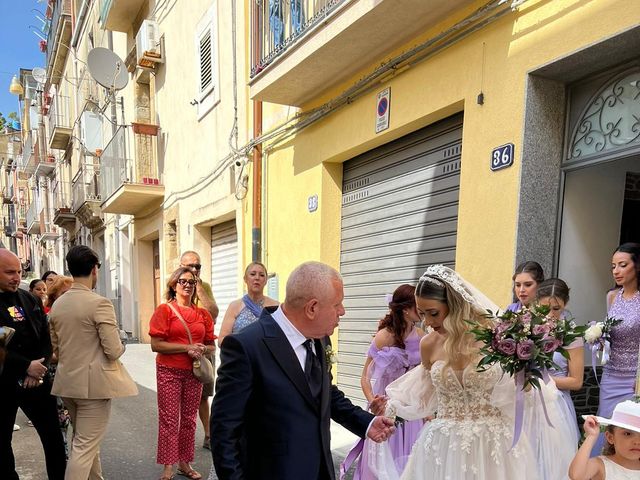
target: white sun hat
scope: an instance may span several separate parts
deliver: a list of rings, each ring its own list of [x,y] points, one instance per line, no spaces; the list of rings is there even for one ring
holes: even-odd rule
[[[601,425],[611,425],[634,431],[640,433],[640,404],[630,400],[626,400],[617,404],[610,419],[597,416],[595,417]]]

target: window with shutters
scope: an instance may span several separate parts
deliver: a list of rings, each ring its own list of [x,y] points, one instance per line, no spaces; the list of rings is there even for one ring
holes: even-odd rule
[[[197,25],[195,42],[197,77],[197,95],[196,95],[198,114],[199,120],[219,102],[218,59],[217,16],[217,2],[213,2],[209,9]]]
[[[206,29],[203,33],[199,40],[199,92],[201,96],[206,94],[213,88],[212,67],[212,40],[211,29]]]

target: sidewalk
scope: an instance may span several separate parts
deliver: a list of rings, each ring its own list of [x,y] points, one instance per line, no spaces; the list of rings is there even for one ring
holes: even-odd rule
[[[152,352],[149,344],[128,344],[126,352],[121,359],[136,383],[152,391],[157,392],[155,367],[155,353]],[[334,459],[334,463],[337,468],[347,454],[358,438],[350,432],[338,424],[332,421],[331,424],[331,447]]]

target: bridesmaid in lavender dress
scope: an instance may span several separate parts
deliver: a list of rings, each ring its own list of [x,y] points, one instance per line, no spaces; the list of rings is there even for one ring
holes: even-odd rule
[[[625,400],[629,400],[633,398],[638,365],[638,355],[640,344],[640,294],[639,290],[640,268],[640,243],[624,243],[615,250],[611,261],[612,274],[617,287],[607,295],[608,317],[623,320],[610,331],[610,358],[603,368],[603,372],[600,388],[600,398],[598,416],[608,418],[612,415],[615,405]],[[604,442],[604,438],[601,434],[592,451],[592,456],[600,455]]]
[[[553,361],[559,368],[550,372],[558,390],[563,396],[567,408],[566,412],[567,416],[566,423],[571,426],[577,440],[581,439],[577,423],[577,418],[575,408],[569,391],[576,391],[582,388],[584,377],[584,343],[582,337],[569,344],[564,347],[569,355],[569,360],[558,352],[553,353]],[[565,308],[569,300],[569,288],[565,282],[558,278],[551,278],[544,281],[538,286],[537,295],[537,301],[539,305],[545,305],[550,308],[549,317],[559,319],[565,317]]]
[[[525,261],[517,266],[512,279],[514,283],[514,294],[518,300],[506,307],[506,310],[516,312],[524,306],[527,307],[535,300],[538,286],[544,279],[544,271],[540,264],[534,261]]]
[[[361,379],[362,390],[369,403],[370,410],[376,415],[384,413],[385,390],[387,385],[398,378],[421,362],[420,358],[419,343],[425,333],[414,325],[420,321],[415,304],[415,287],[404,283],[396,289],[389,304],[389,312],[379,323],[377,332],[368,352]],[[404,468],[412,447],[423,425],[423,420],[415,420],[400,424],[397,430],[388,440],[399,475]],[[373,480],[377,478],[371,470],[369,463],[371,441],[367,439],[364,443],[362,453],[353,478],[355,480]]]

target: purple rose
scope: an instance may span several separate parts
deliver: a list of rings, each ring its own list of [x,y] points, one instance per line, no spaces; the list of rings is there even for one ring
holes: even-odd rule
[[[518,358],[521,360],[528,360],[533,356],[534,343],[531,339],[526,339],[519,342],[516,349]]]
[[[523,316],[522,314],[521,320],[523,324],[530,324],[531,320],[532,320],[532,316],[530,312],[526,312]]]
[[[499,341],[498,346],[498,350],[503,353],[507,355],[513,355],[516,351],[516,344],[515,340],[508,338]]]
[[[546,324],[539,324],[534,326],[531,332],[535,335],[544,335],[550,332],[551,327],[549,326],[551,325],[544,323]]]
[[[550,339],[544,341],[542,346],[543,352],[547,354],[553,352],[555,352],[562,342],[561,341],[557,339],[549,338]]]
[[[494,328],[494,332],[496,336],[501,336],[511,325],[507,322],[499,322]]]

